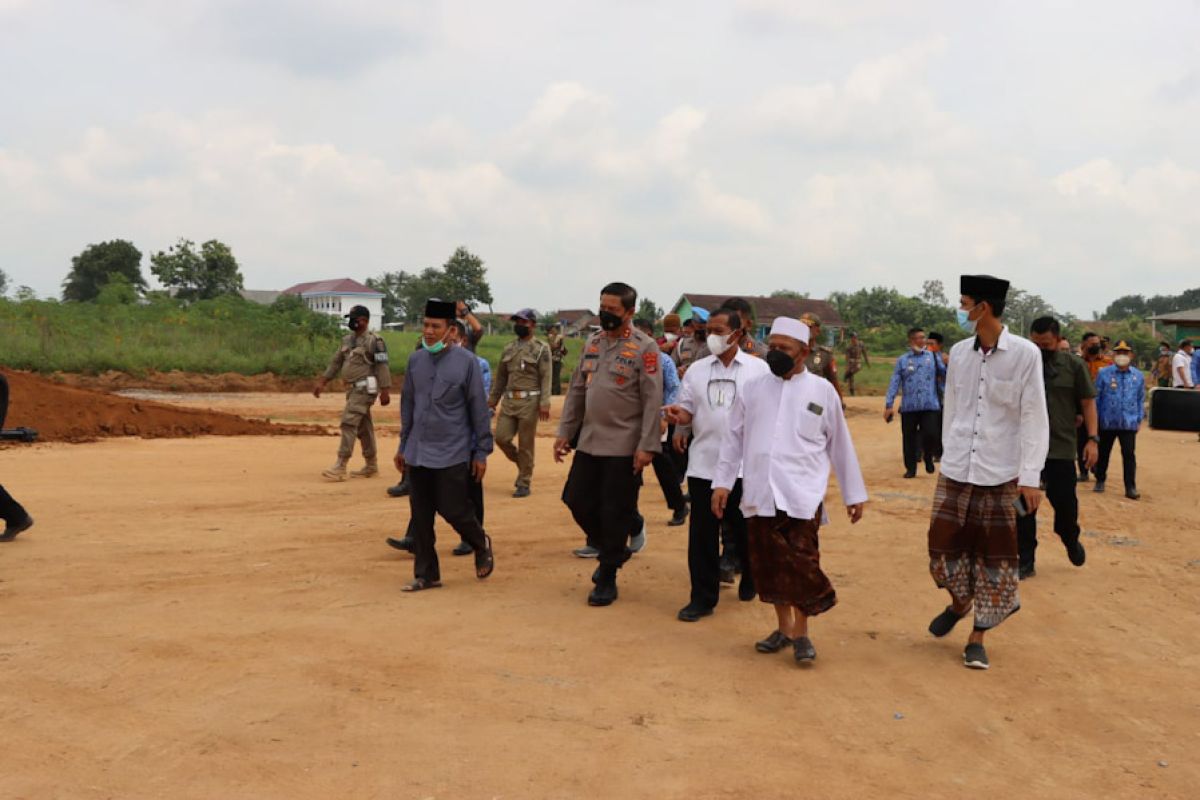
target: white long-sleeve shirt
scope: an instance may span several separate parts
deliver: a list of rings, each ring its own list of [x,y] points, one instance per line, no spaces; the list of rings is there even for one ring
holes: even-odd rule
[[[733,488],[740,464],[744,473],[741,509],[746,516],[770,517],[781,511],[795,519],[813,519],[827,492],[831,465],[836,474],[845,505],[867,502],[867,493],[838,395],[830,381],[805,371],[785,380],[769,374],[748,381],[735,402],[722,446],[713,488]]]
[[[689,447],[687,476],[710,481],[715,477],[723,438],[729,426],[731,413],[736,401],[744,392],[746,383],[753,378],[771,374],[765,361],[738,349],[728,368],[715,356],[710,355],[692,364],[684,376],[678,404],[692,415],[691,430],[694,437]]]
[[[982,486],[997,486],[1017,479],[1020,486],[1038,488],[1049,447],[1049,424],[1045,398],[1042,360],[1038,347],[1028,340],[1011,334],[1005,326],[999,336],[996,347],[986,354],[976,338],[966,339],[954,345],[951,351],[946,384],[941,472],[952,480]]]

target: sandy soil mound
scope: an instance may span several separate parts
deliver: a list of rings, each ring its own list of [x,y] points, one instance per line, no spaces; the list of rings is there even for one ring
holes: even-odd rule
[[[208,410],[190,409],[67,386],[28,373],[3,370],[10,383],[10,406],[5,426],[10,428],[22,426],[37,429],[40,441],[84,442],[111,436],[137,436],[145,438],[175,438],[205,435],[274,435],[323,434],[325,429],[312,425],[284,425]]]
[[[268,373],[249,376],[236,373],[202,374],[178,371],[152,372],[139,376],[117,371],[109,371],[96,375],[55,372],[49,378],[58,384],[110,392],[134,389],[143,389],[173,392],[304,392],[311,391],[315,378],[310,377],[300,378],[280,376]]]

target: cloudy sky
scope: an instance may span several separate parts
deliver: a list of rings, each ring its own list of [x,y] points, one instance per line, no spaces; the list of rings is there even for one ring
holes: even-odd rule
[[[1200,2],[989,2],[737,0],[548,2],[303,0],[0,0],[0,269],[42,294],[57,294],[71,257],[90,242],[128,237],[147,255],[181,237],[228,242],[242,264],[247,288],[280,289],[299,281],[437,266],[461,243],[483,256],[500,309],[592,306],[600,284],[624,279],[664,306],[684,290],[754,294],[787,287],[813,295],[880,284],[915,293],[931,277],[953,287],[961,271],[992,271],[1082,317],[1124,292],[1173,293],[1200,283]]]

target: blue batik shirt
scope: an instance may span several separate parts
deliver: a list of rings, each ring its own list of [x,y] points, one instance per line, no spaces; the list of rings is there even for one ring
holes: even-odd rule
[[[944,381],[946,373],[946,367],[939,355],[924,349],[916,354],[910,349],[897,359],[893,374],[890,381],[885,402],[886,407],[892,407],[898,392],[902,394],[900,413],[928,411],[937,411],[941,409],[938,390],[939,382]]]
[[[1191,365],[1191,372],[1193,380],[1193,384],[1200,385],[1200,349],[1197,349],[1193,354]]]
[[[660,350],[658,356],[659,370],[663,377],[663,390],[664,405],[672,405],[676,403],[681,387],[681,383],[675,362]]]
[[[1132,366],[1127,370],[1122,370],[1114,364],[1101,369],[1097,375],[1095,383],[1097,391],[1096,403],[1100,430],[1137,431],[1144,416],[1145,388],[1144,374]]]

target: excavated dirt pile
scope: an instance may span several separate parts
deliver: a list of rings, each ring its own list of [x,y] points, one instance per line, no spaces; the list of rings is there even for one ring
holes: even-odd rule
[[[27,427],[37,429],[39,441],[85,442],[104,437],[134,436],[145,438],[181,438],[208,435],[232,436],[251,435],[295,435],[322,434],[326,432],[321,426],[271,423],[267,421],[246,419],[235,415],[207,410],[191,409],[67,386],[24,372],[2,370],[10,385],[10,405],[5,427]]]

